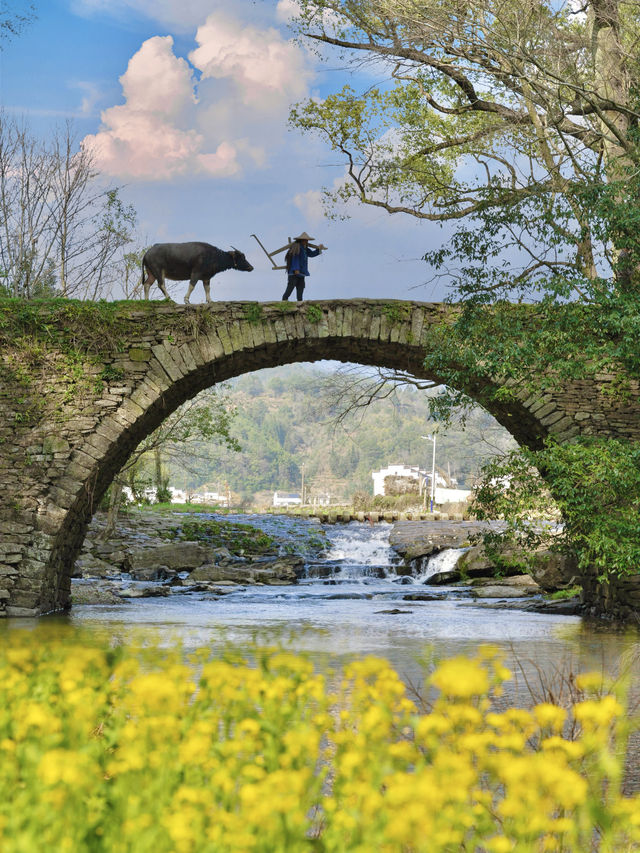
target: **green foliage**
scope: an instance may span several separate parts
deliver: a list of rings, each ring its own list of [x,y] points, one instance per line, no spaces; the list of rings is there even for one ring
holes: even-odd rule
[[[546,595],[544,596],[549,600],[564,600],[573,598],[579,595],[582,589],[580,586],[573,586],[566,589],[560,589]]]
[[[254,324],[260,322],[263,316],[263,308],[262,303],[254,302],[248,304],[245,308],[245,317],[247,321]]]
[[[477,491],[474,509],[479,519],[505,518],[509,523],[508,530],[498,538],[515,541],[531,549],[543,543],[577,557],[579,570],[585,575],[596,575],[603,579],[637,573],[640,562],[640,537],[638,533],[638,518],[640,514],[640,444],[620,441],[589,438],[561,445],[550,442],[540,451],[519,450],[485,467],[483,484]],[[562,520],[561,526],[544,523],[555,515]],[[536,474],[536,469],[544,473],[544,479]]]
[[[306,317],[307,321],[313,324],[316,324],[321,322],[323,318],[323,311],[318,306],[314,305],[306,305]]]
[[[232,453],[240,451],[240,444],[231,431],[236,412],[225,391],[225,386],[217,386],[185,404],[168,416],[158,428],[140,443],[123,468],[129,486],[134,493],[137,502],[148,502],[144,495],[145,490],[153,485],[160,486],[160,498],[171,499],[166,489],[170,483],[175,484],[176,480],[171,471],[179,470],[182,476],[178,482],[182,483],[185,471],[193,470],[203,456],[202,448],[205,443],[210,451],[219,444]],[[166,468],[158,483],[158,456],[160,452]]]
[[[163,480],[162,484],[156,487],[155,503],[165,505],[171,502],[172,494],[168,486],[168,480]]]
[[[241,555],[245,553],[260,554],[275,553],[276,539],[270,535],[251,525],[232,522],[213,520],[194,521],[184,520],[178,528],[173,528],[162,534],[164,538],[171,540],[205,542],[215,547],[226,547],[233,555]]]
[[[106,383],[118,382],[124,378],[124,372],[121,368],[117,368],[112,365],[108,365],[101,371],[100,378]]]
[[[113,302],[87,302],[62,298],[25,300],[16,298],[1,298],[0,303],[0,341],[4,345],[17,345],[23,340],[38,341],[41,345],[58,348],[64,351],[94,354],[116,350],[121,346],[127,326],[125,316],[127,307],[132,304],[138,309],[143,303]]]
[[[379,495],[373,496],[364,492],[355,492],[352,496],[352,504],[354,511],[366,512],[371,511],[389,510],[401,512],[411,509],[419,509],[423,508],[424,502],[422,497],[417,494],[387,495]]]
[[[410,319],[412,310],[411,306],[401,302],[392,302],[385,304],[382,308],[382,313],[387,319],[391,325],[395,325],[407,322],[408,319]]]

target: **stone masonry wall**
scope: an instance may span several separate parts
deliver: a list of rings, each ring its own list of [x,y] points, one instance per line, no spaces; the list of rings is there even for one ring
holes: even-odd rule
[[[205,388],[239,374],[293,362],[329,359],[401,369],[421,378],[439,379],[424,371],[423,360],[430,343],[430,328],[450,316],[450,309],[440,304],[362,300],[301,303],[214,303],[208,306],[181,306],[156,303],[124,304],[118,311],[118,334],[83,350],[83,341],[75,341],[73,350],[48,343],[46,334],[16,341],[0,358],[0,480],[4,497],[0,506],[0,616],[32,616],[68,607],[70,587],[69,572],[82,543],[93,511],[112,479],[138,444],[180,405]],[[623,402],[613,393],[618,376],[598,373],[591,379],[539,397],[497,405],[489,401],[492,382],[463,389],[492,413],[520,443],[537,448],[550,432],[563,441],[580,434],[616,436],[640,440],[640,396],[637,383],[630,383]]]

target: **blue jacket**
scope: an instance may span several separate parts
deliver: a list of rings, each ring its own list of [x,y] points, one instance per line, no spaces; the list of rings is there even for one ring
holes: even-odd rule
[[[320,249],[312,249],[301,245],[299,253],[290,257],[287,266],[287,275],[295,275],[310,276],[308,266],[308,257],[317,257],[320,253]]]

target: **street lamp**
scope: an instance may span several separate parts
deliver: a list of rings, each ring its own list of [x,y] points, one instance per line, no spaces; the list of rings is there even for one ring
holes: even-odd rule
[[[436,446],[436,438],[437,434],[435,430],[432,435],[425,435],[420,437],[433,442],[432,466],[431,493],[430,512],[434,512],[435,490],[435,468]],[[426,497],[426,489],[425,491],[425,499]]]

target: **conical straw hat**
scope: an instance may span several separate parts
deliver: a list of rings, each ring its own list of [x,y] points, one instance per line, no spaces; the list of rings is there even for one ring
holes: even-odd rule
[[[297,241],[302,240],[314,240],[315,238],[308,235],[306,231],[304,231],[299,235],[293,239]]]

